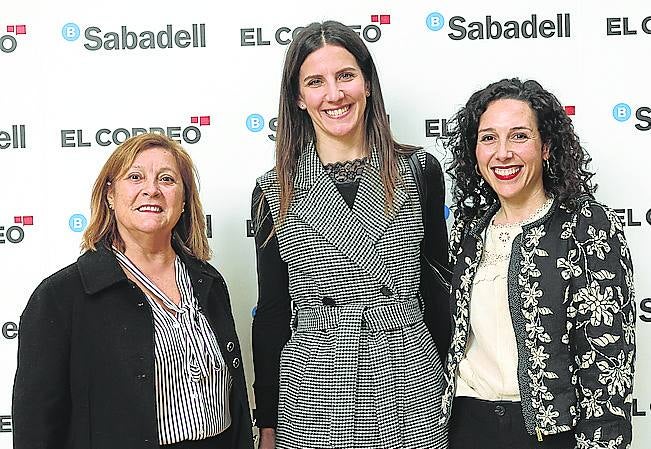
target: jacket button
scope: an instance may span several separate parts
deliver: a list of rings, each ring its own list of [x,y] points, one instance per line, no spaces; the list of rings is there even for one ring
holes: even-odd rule
[[[238,357],[234,358],[232,362],[232,365],[235,369],[239,368],[240,364],[240,361]]]
[[[383,286],[380,290],[381,294],[388,297],[393,295],[392,291],[387,286]]]
[[[139,301],[137,304],[139,308],[140,307],[144,306],[144,302],[143,301]]]
[[[226,348],[228,352],[232,352],[233,351],[235,346],[233,342],[232,341],[227,343]]]
[[[325,306],[335,306],[336,304],[334,299],[330,297],[323,297],[322,300],[322,304]]]
[[[139,375],[138,376],[139,379],[144,381],[147,377],[147,374],[145,373],[143,373]]]
[[[505,412],[505,410],[504,406],[500,405],[497,405],[494,411],[496,415],[500,416],[504,416]]]
[[[201,284],[202,282],[203,284],[203,279],[201,278],[199,278],[197,282]]]

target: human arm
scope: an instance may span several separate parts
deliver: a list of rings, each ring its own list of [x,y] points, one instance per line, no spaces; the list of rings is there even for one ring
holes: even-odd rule
[[[14,449],[57,449],[65,446],[68,436],[71,411],[69,368],[71,323],[71,313],[70,298],[61,296],[55,282],[50,278],[41,283],[31,296],[20,318],[18,345],[18,362],[13,389],[12,410]]]
[[[622,225],[614,212],[592,201],[586,201],[577,214],[574,230],[569,225],[561,238],[571,238],[575,241],[568,260],[572,267],[571,300],[568,315],[576,324],[572,332],[575,361],[577,368],[580,419],[575,429],[577,449],[592,448],[624,449],[630,445],[632,437],[631,422],[631,410],[635,352],[635,308],[632,265],[630,252],[625,239]]]
[[[258,302],[253,322],[252,335],[254,370],[255,377],[254,388],[256,408],[255,412],[256,424],[260,429],[260,448],[273,446],[278,409],[280,353],[290,337],[290,323],[291,313],[287,264],[281,259],[276,235],[269,237],[273,229],[273,222],[267,202],[263,197],[261,189],[257,185],[253,192],[251,212],[256,231],[255,237],[258,283]],[[266,445],[271,441],[271,445]]]

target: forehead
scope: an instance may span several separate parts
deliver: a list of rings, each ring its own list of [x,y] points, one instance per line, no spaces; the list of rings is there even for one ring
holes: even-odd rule
[[[137,166],[141,167],[168,168],[177,171],[179,170],[177,159],[171,151],[162,147],[154,146],[142,150],[133,155],[133,159],[130,164],[128,160],[126,160],[121,172]]]
[[[498,125],[523,126],[527,125],[530,126],[536,124],[536,117],[534,112],[528,103],[524,101],[515,99],[499,99],[490,103],[480,118],[480,126],[490,124]]]
[[[334,71],[338,70],[345,67],[359,68],[358,64],[353,54],[343,47],[335,45],[327,44],[308,55],[301,66],[300,71],[301,77],[306,76]]]

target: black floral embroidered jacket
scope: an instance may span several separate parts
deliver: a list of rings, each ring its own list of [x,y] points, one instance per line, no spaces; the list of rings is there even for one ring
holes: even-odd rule
[[[509,303],[518,349],[518,376],[524,420],[529,434],[549,435],[574,429],[578,448],[623,448],[631,446],[631,410],[635,352],[635,309],[632,262],[621,224],[614,211],[585,196],[576,211],[570,211],[556,201],[543,218],[523,226],[523,232],[513,242],[508,278]],[[458,219],[451,232],[450,255],[455,268],[452,285],[453,336],[445,367],[447,386],[442,403],[442,423],[449,419],[456,387],[455,374],[465,351],[469,332],[469,309],[473,280],[482,256],[484,242],[482,234],[500,205],[495,204],[480,218],[464,223]]]

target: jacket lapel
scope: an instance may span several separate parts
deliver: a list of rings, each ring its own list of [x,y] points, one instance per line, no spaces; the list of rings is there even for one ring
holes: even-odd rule
[[[370,176],[380,175],[376,168],[372,170],[365,170],[355,202],[353,210],[348,206],[330,178],[325,172],[314,147],[310,146],[303,151],[298,166],[298,172],[295,179],[296,201],[293,208],[295,214],[363,270],[367,272],[382,284],[394,290],[394,282],[385,264],[376,251],[375,244],[390,221],[384,215],[384,206],[382,186],[379,186],[379,192],[372,186],[375,182]]]
[[[371,241],[374,245],[381,237],[397,215],[408,197],[401,183],[395,186],[392,210],[385,211],[385,194],[380,172],[379,159],[376,150],[372,150],[369,164],[365,167],[353,208],[353,213],[361,223]],[[399,174],[404,177],[405,165],[400,157],[398,163]]]

